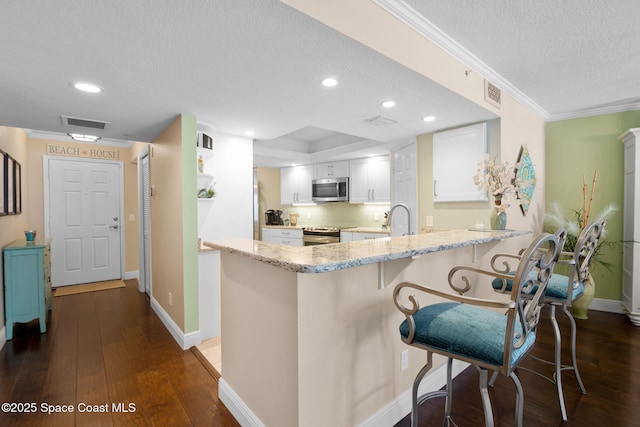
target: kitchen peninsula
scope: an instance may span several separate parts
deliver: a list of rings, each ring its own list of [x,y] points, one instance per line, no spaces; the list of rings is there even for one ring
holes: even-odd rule
[[[204,243],[221,252],[222,316],[222,374],[219,390],[220,398],[243,425],[290,426],[341,426],[393,424],[410,411],[408,392],[417,371],[424,364],[425,354],[402,343],[397,329],[404,316],[393,305],[392,290],[397,283],[407,280],[417,281],[449,292],[447,273],[455,265],[486,266],[493,252],[509,250],[515,252],[530,241],[530,231],[490,231],[450,230],[409,236],[392,237],[316,246],[293,247],[243,239],[231,239]],[[408,350],[407,369],[401,368],[401,353]],[[488,283],[486,296],[492,295]]]

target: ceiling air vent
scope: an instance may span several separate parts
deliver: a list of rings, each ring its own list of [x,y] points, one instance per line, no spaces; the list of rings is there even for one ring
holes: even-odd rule
[[[498,87],[486,80],[485,81],[485,101],[500,109],[501,106],[501,91]]]
[[[63,126],[69,126],[87,128],[93,129],[104,130],[110,125],[110,122],[99,121],[95,120],[76,118],[62,115],[61,117]]]
[[[366,122],[370,124],[380,126],[391,125],[397,123],[397,121],[387,118],[380,116],[376,116],[365,120],[365,122]]]

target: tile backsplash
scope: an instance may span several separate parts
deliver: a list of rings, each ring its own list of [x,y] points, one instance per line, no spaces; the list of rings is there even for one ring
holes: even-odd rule
[[[309,206],[290,206],[284,207],[282,216],[285,220],[290,218],[290,213],[299,213],[298,226],[322,226],[320,225],[346,227],[344,226],[382,228],[382,224],[386,221],[384,215],[390,208],[390,204],[353,204],[346,202],[332,202]]]

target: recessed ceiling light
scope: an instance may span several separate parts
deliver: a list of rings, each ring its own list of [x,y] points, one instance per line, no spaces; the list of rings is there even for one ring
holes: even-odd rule
[[[91,93],[98,93],[102,91],[102,88],[94,84],[85,82],[77,82],[73,84],[75,88],[81,91]]]
[[[89,135],[73,133],[69,133],[68,135],[74,140],[84,142],[97,142],[101,137],[93,135]]]
[[[333,87],[337,85],[337,80],[333,78],[327,78],[322,81],[322,85],[326,87]]]
[[[427,116],[423,118],[423,121],[426,122],[430,122],[435,120],[435,116]]]
[[[255,134],[255,132],[251,130],[247,130],[246,132],[245,130],[245,135],[250,136],[254,136]]]
[[[391,100],[387,100],[389,101],[384,101],[381,105],[385,108],[391,108],[395,106],[396,104],[396,102]]]

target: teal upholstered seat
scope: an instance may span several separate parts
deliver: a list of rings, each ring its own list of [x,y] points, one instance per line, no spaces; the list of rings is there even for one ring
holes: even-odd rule
[[[480,361],[489,364],[501,366],[504,359],[507,316],[472,305],[452,302],[431,305],[420,309],[413,315],[416,328],[414,342],[420,344]],[[512,351],[511,365],[516,364],[535,342],[535,331],[527,335],[525,343]],[[400,326],[400,334],[406,339],[409,332],[408,321],[404,320]],[[514,334],[514,346],[523,334],[520,324],[516,324]]]
[[[568,286],[569,280],[568,276],[558,274],[554,273],[549,280],[545,294],[545,298],[551,298],[561,300],[567,300],[568,296]],[[584,292],[584,286],[581,282],[576,284],[573,289],[571,298],[573,302],[580,297]],[[503,282],[501,279],[497,278],[492,281],[493,288],[497,290],[502,290]],[[506,284],[505,291],[510,292],[513,284],[512,280],[506,280]],[[509,275],[513,275],[514,273],[510,271]]]

